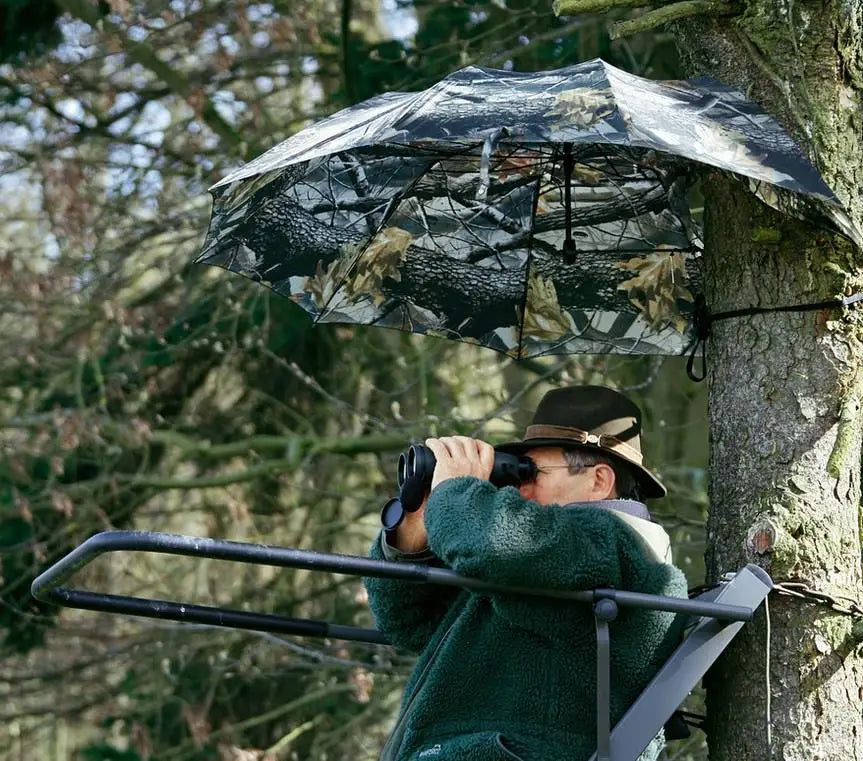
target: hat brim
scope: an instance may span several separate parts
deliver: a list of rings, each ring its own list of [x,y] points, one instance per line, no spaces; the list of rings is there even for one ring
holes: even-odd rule
[[[512,454],[521,454],[530,449],[544,446],[559,447],[567,449],[579,449],[616,460],[631,467],[643,490],[646,498],[661,498],[667,496],[667,489],[650,471],[639,465],[606,449],[578,444],[569,439],[561,438],[535,438],[526,440],[509,442],[495,446],[494,450]]]

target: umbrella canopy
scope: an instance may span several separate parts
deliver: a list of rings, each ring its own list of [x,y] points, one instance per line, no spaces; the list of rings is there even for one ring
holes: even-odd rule
[[[694,337],[691,316],[699,287],[700,240],[689,197],[698,165],[709,165],[749,179],[768,202],[794,196],[797,209],[838,207],[837,198],[778,124],[740,93],[711,80],[653,81],[628,74],[598,59],[555,71],[523,74],[468,66],[420,93],[387,93],[342,111],[294,135],[213,186],[214,211],[200,262],[217,265],[266,283],[310,312],[317,321],[373,324],[476,342],[518,357],[571,352],[680,354]]]

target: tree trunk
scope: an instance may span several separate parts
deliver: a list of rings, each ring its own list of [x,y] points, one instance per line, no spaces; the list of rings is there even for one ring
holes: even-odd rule
[[[712,581],[750,561],[765,567],[775,580],[802,580],[830,594],[862,599],[860,524],[861,480],[861,399],[863,392],[863,311],[830,309],[753,315],[715,322],[708,346],[710,392],[711,480],[706,563]],[[769,626],[763,609],[714,669],[708,682],[709,746],[712,761],[795,761],[863,759],[863,662],[851,618],[821,606],[774,595],[770,597]],[[738,86],[778,118],[799,141],[860,226],[863,211],[863,1],[835,0],[821,4],[763,1],[746,3],[744,12],[734,19],[682,24],[676,29],[687,69]],[[705,185],[705,291],[710,311],[805,304],[863,291],[863,254],[844,239],[774,212],[757,201],[743,187],[716,174]],[[765,664],[769,630],[769,688]]]

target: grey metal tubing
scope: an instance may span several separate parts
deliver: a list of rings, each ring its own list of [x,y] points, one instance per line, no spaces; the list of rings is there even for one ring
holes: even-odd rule
[[[251,612],[145,598],[105,594],[59,588],[52,591],[49,601],[74,608],[207,625],[302,636],[325,637],[382,644],[389,644],[388,638],[379,630],[333,624],[327,622],[309,619],[298,619],[277,615]]]
[[[608,589],[586,590],[552,590],[496,584],[460,575],[456,571],[419,564],[384,561],[361,557],[223,540],[153,532],[109,531],[92,536],[34,580],[30,590],[37,599],[65,606],[250,629],[285,632],[283,626],[300,620],[224,609],[70,589],[60,586],[101,554],[120,551],[139,551],[207,558],[281,567],[291,567],[353,575],[389,578],[459,587],[481,592],[538,596],[586,602],[609,598],[622,606],[645,608],[710,617],[728,621],[745,621],[751,618],[752,610],[746,607],[696,601]],[[344,638],[368,641],[384,641],[376,630],[340,627],[341,634],[355,634]],[[330,628],[325,636],[339,636]],[[281,625],[272,619],[283,619]],[[335,625],[314,622],[330,627]]]
[[[596,737],[598,761],[611,761],[610,743],[611,721],[610,703],[611,697],[610,642],[609,622],[616,618],[618,611],[618,607],[616,603],[606,598],[599,601],[594,605],[594,612],[597,646],[596,687],[597,728]]]
[[[665,723],[741,629],[745,623],[721,621],[703,616],[674,652],[659,669],[650,682],[615,725],[610,736],[610,758],[614,761],[635,761]],[[762,569],[754,565],[748,565],[741,569],[728,581],[703,595],[723,602],[745,606],[755,612],[773,588],[772,578]],[[588,761],[602,761],[603,757],[599,749]]]
[[[596,739],[598,761],[610,761],[610,680],[610,639],[608,622],[597,617],[595,621],[596,626],[597,648],[597,735]]]

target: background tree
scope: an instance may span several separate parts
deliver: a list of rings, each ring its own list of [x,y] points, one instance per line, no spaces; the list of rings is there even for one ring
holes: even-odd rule
[[[711,480],[707,554],[708,574],[714,580],[745,562],[758,562],[778,580],[798,579],[830,594],[861,600],[860,479],[863,336],[861,313],[830,310],[766,314],[715,323],[710,341]],[[748,0],[740,5],[683,3],[658,8],[617,25],[617,34],[648,28],[677,15],[689,17],[673,26],[686,72],[707,74],[740,87],[777,117],[805,149],[861,228],[863,211],[863,3],[849,0],[814,5]],[[863,667],[860,656],[861,631],[850,616],[782,598],[771,601],[771,652],[769,685],[764,677],[765,619],[750,627],[712,675],[708,692],[711,759],[859,759],[863,753],[860,702]],[[863,284],[862,252],[843,239],[785,217],[763,206],[743,188],[714,175],[705,184],[706,297],[712,311],[813,303],[861,291]],[[556,7],[561,14],[613,10],[626,3],[561,0]]]
[[[552,383],[601,380],[631,389],[647,410],[651,453],[674,496],[660,514],[674,534],[679,562],[701,582],[701,525],[705,503],[704,392],[686,382],[680,364],[627,358],[557,358],[519,364],[474,347],[344,326],[313,326],[294,305],[232,275],[190,265],[203,239],[209,207],[206,188],[231,168],[323,115],[385,89],[417,89],[468,63],[532,70],[564,65],[598,54],[639,74],[674,77],[678,63],[667,35],[647,35],[612,44],[596,19],[562,19],[528,1],[453,3],[173,1],[169,3],[57,0],[64,13],[33,45],[21,45],[0,68],[0,220],[0,331],[0,377],[0,637],[0,756],[24,759],[275,759],[376,758],[412,661],[390,649],[288,639],[57,610],[31,601],[28,585],[42,569],[97,530],[132,527],[363,553],[376,530],[378,508],[393,491],[395,456],[407,441],[437,432],[477,433],[498,441],[520,433],[537,399]],[[213,562],[118,556],[100,561],[81,582],[100,588],[366,624],[371,623],[356,579],[231,567]]]

